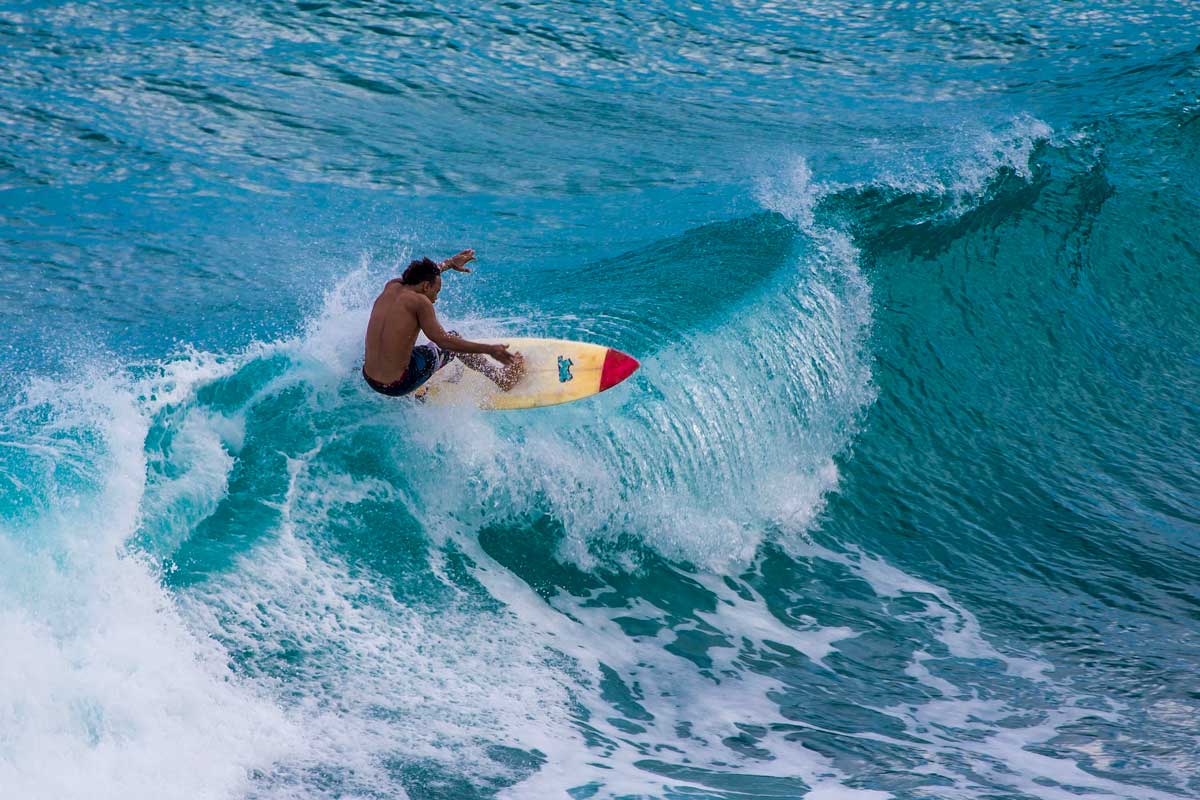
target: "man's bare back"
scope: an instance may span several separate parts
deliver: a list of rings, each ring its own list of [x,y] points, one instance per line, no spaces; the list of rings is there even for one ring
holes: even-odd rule
[[[474,250],[466,250],[440,264],[424,259],[412,262],[401,278],[389,281],[373,305],[366,333],[363,376],[376,391],[393,395],[408,394],[427,380],[454,355],[467,366],[483,373],[505,390],[511,389],[523,375],[524,365],[521,356],[508,351],[507,346],[473,342],[445,330],[438,320],[433,305],[442,287],[441,272],[447,269],[466,272],[465,264],[474,259]],[[433,345],[414,346],[422,330]],[[484,355],[499,361],[503,368],[486,359]]]
[[[374,303],[367,328],[364,367],[366,373],[379,382],[390,383],[399,379],[407,368],[413,347],[420,331],[419,316],[422,304],[430,304],[429,300],[396,280],[391,280]]]

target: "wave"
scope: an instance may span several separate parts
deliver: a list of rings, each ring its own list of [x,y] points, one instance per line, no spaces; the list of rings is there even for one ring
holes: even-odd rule
[[[297,732],[268,697],[234,680],[219,648],[187,629],[170,594],[140,559],[129,555],[125,545],[136,526],[144,493],[146,414],[126,383],[99,372],[70,387],[37,380],[27,387],[22,401],[7,409],[0,450],[7,489],[0,539],[4,557],[0,594],[0,628],[11,651],[0,665],[4,689],[0,707],[5,729],[22,734],[5,740],[0,761],[0,781],[13,795],[30,798],[100,796],[223,797],[246,784],[247,770],[285,754]],[[180,764],[190,765],[186,786],[174,778]]]
[[[1190,706],[1185,697],[1163,697],[1157,723],[1126,707],[1053,643],[1082,595],[1108,600],[1135,590],[1116,562],[1132,563],[1177,614],[1193,613],[1176,577],[1153,571],[1167,554],[1187,560],[1186,544],[1146,528],[1136,543],[1116,543],[1113,520],[1147,498],[1090,497],[1058,471],[1098,469],[1076,415],[1095,413],[1102,435],[1120,435],[1122,422],[1091,375],[1096,331],[1144,323],[1143,310],[1112,293],[1159,289],[1160,277],[1133,277],[1092,250],[1124,203],[1092,142],[1055,140],[1042,123],[1025,118],[978,147],[959,172],[895,174],[861,185],[822,183],[799,161],[759,187],[760,214],[694,230],[570,275],[547,274],[537,334],[583,331],[646,357],[636,378],[592,403],[512,416],[404,406],[372,395],[355,378],[362,328],[381,267],[367,260],[343,278],[299,335],[227,354],[190,353],[61,382],[35,381],[3,415],[5,592],[0,622],[25,655],[7,663],[0,711],[31,733],[27,749],[6,749],[0,776],[32,798],[91,789],[112,796],[163,796],[162,764],[199,764],[179,796],[496,795],[516,797],[779,791],[875,800],[930,790],[970,798],[1006,790],[1036,796],[1174,797],[1195,744],[1173,726]],[[1106,736],[1129,719],[1144,733],[1184,737],[1175,774],[1163,758],[1132,770],[1119,763]],[[1167,405],[1169,423],[1153,432],[1161,482],[1191,480],[1191,463],[1166,434],[1193,424]],[[1113,355],[1120,372],[1158,347],[1179,347],[1192,312],[1147,343],[1124,340]],[[1139,370],[1135,388],[1161,403],[1188,373],[1161,352],[1170,382]],[[516,332],[511,320],[473,314],[460,326],[468,335]],[[1187,496],[1154,487],[1158,512],[1188,521]],[[1029,254],[1050,247],[1065,254],[1057,272]],[[1077,366],[1060,379],[1067,330]],[[1050,526],[1033,525],[1024,508],[1054,514]],[[46,763],[73,765],[47,786]],[[681,262],[698,265],[682,281],[672,272]]]

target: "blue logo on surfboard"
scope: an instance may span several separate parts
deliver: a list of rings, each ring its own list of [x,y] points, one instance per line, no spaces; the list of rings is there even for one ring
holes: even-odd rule
[[[557,360],[559,375],[559,381],[563,383],[567,382],[573,379],[570,369],[573,365],[573,361],[560,355]]]

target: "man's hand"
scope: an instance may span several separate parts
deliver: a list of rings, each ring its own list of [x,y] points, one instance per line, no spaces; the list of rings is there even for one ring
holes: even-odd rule
[[[503,364],[507,366],[512,364],[522,357],[517,353],[513,353],[508,350],[508,345],[502,344],[492,345],[488,353],[491,357]]]
[[[466,273],[470,273],[472,270],[465,267],[466,264],[475,259],[475,251],[472,249],[467,249],[441,262],[439,266],[443,272],[450,269]]]

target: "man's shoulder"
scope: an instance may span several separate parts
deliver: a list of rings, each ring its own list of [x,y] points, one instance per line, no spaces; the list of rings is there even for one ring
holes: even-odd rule
[[[425,296],[406,287],[394,281],[390,281],[385,287],[381,297],[389,297],[392,302],[407,305],[418,305],[429,302]]]
[[[427,307],[432,305],[431,301],[424,295],[414,291],[405,291],[403,295],[403,301],[410,307],[415,309]]]
[[[432,307],[430,300],[422,294],[412,291],[405,290],[397,293],[393,301],[393,307],[402,313],[417,316],[421,314],[428,308]]]

